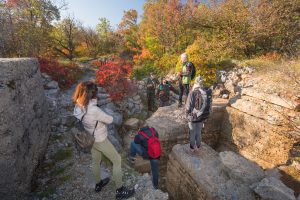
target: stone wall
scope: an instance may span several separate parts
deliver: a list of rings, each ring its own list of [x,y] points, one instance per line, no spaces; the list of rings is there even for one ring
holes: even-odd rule
[[[43,85],[39,69],[39,65],[37,59],[0,59],[0,114],[0,139],[1,143],[0,148],[0,199],[16,199],[29,191],[32,177],[35,169],[38,163],[46,149],[49,135],[48,128],[48,113],[47,102],[44,94]]]

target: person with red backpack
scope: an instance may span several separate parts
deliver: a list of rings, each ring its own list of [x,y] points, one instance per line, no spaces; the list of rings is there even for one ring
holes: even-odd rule
[[[158,181],[159,177],[158,170],[158,161],[161,155],[161,148],[159,139],[159,135],[155,129],[151,127],[146,126],[141,128],[140,129],[135,137],[133,142],[131,142],[130,150],[130,154],[128,158],[128,161],[133,165],[135,161],[135,157],[137,154],[150,161],[152,176],[153,187],[158,190]]]

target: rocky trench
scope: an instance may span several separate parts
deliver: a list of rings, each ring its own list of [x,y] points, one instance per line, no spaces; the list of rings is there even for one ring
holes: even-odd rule
[[[233,73],[227,75],[227,79],[224,83],[226,92],[215,90],[215,97],[229,98],[229,100],[215,98],[212,115],[206,123],[203,133],[203,146],[198,153],[193,154],[188,151],[188,131],[183,109],[178,109],[175,104],[168,107],[160,108],[154,113],[147,113],[145,109],[145,81],[138,82],[136,92],[121,102],[113,103],[103,89],[99,88],[100,105],[103,110],[119,119],[118,123],[109,127],[109,138],[124,158],[124,175],[125,185],[137,187],[137,194],[133,199],[265,199],[296,199],[295,195],[299,195],[297,174],[299,176],[299,134],[298,129],[291,128],[289,122],[299,122],[299,112],[295,111],[298,105],[294,100],[278,98],[278,95],[272,95],[264,93],[255,88],[253,81],[250,77],[252,69],[246,69],[241,73],[249,75],[243,78],[235,77]],[[74,120],[71,115],[73,107],[71,97],[74,87],[67,91],[60,91],[57,83],[51,80],[45,73],[37,82],[43,82],[46,99],[43,104],[48,106],[48,111],[44,111],[49,119],[44,132],[50,135],[46,152],[43,162],[39,161],[45,150],[40,151],[39,159],[34,159],[35,166],[39,163],[38,171],[34,171],[32,192],[25,198],[34,199],[114,199],[114,188],[111,183],[98,194],[93,192],[94,185],[91,172],[91,159],[89,154],[82,153],[76,149],[72,140],[72,129]],[[163,152],[160,164],[161,189],[167,193],[152,188],[150,175],[145,174],[150,171],[149,162],[139,159],[133,168],[125,163],[129,144],[139,127],[146,124],[154,127],[159,131]],[[94,77],[94,70],[86,64],[81,66],[87,71],[81,80],[88,80]],[[103,177],[111,175],[111,163],[104,161],[101,170]],[[14,199],[4,190],[4,199]],[[28,182],[19,185],[27,185],[22,195],[30,188]],[[29,65],[36,66],[31,60]],[[176,102],[176,94],[172,100]],[[18,65],[24,65],[23,61]]]

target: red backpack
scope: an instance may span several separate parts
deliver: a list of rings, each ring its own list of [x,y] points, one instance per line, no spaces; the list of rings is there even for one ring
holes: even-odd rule
[[[143,136],[148,140],[148,153],[149,157],[155,159],[161,156],[161,148],[159,139],[156,136],[155,138],[155,133],[153,128],[150,128],[151,134],[152,132],[152,137],[150,137],[142,131],[139,131],[138,133]]]

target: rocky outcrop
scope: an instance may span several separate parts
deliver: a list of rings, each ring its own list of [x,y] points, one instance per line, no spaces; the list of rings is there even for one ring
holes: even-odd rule
[[[287,187],[279,180],[275,178],[271,177],[269,178],[265,178],[259,183],[255,189],[255,192],[261,197],[265,200],[296,200],[295,196],[294,195],[294,191]]]
[[[199,151],[195,153],[191,153],[188,145],[175,145],[173,148],[169,158],[167,169],[167,188],[171,198],[177,200],[181,199],[214,200],[248,200],[263,199],[282,200],[286,199],[295,200],[294,191],[283,184],[278,178],[274,177],[274,173],[266,172],[254,162],[249,160],[238,154],[230,151],[218,153],[203,142]]]
[[[169,157],[167,172],[167,188],[170,194],[173,199],[182,199],[215,200],[219,199],[222,200],[230,200],[234,199],[245,200],[255,200],[255,195],[250,186],[253,182],[260,181],[263,177],[263,171],[254,163],[243,158],[237,154],[230,152],[226,152],[219,154],[206,144],[202,143],[201,149],[196,153],[191,153],[188,145],[178,145],[174,146],[172,152]],[[244,174],[239,174],[240,171]],[[232,168],[231,166],[236,166]]]
[[[30,190],[30,185],[33,174],[36,167],[47,146],[49,134],[48,129],[48,117],[47,102],[44,93],[42,81],[38,63],[36,59],[0,59],[0,114],[0,139],[1,143],[0,152],[0,187],[0,199],[16,199]],[[49,88],[54,87],[54,84],[48,84]]]
[[[287,163],[291,158],[295,144],[300,138],[300,114],[297,110],[299,103],[293,98],[288,98],[288,95],[272,92],[281,90],[281,86],[268,83],[263,79],[269,76],[267,72],[264,76],[252,73],[255,71],[253,68],[245,67],[244,68],[236,69],[224,75],[226,76],[224,86],[230,93],[229,107],[226,108],[226,113],[223,121],[222,130],[220,141],[219,150],[229,149],[240,153],[247,158],[256,162],[264,168],[272,168]]]

